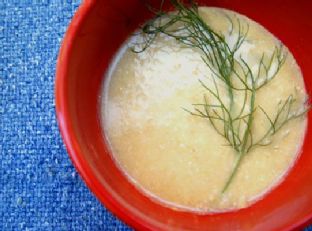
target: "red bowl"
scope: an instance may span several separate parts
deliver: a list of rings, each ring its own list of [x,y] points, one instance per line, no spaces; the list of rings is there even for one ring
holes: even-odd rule
[[[288,230],[297,229],[307,224],[312,217],[312,147],[311,138],[312,128],[309,124],[303,148],[303,152],[298,161],[285,180],[262,200],[247,208],[234,212],[206,215],[200,215],[188,212],[175,211],[155,203],[135,189],[117,168],[111,158],[107,145],[104,141],[99,117],[99,99],[104,74],[118,48],[138,25],[151,16],[140,0],[87,0],[80,6],[71,23],[64,39],[58,59],[55,88],[56,109],[60,130],[70,156],[76,168],[88,186],[102,203],[111,211],[130,226],[140,230]],[[209,0],[199,1],[200,5],[216,6],[231,9],[248,16],[263,25],[284,42],[295,56],[303,72],[308,93],[312,91],[312,44],[312,2],[304,0],[293,1],[289,0],[263,1],[235,0]]]

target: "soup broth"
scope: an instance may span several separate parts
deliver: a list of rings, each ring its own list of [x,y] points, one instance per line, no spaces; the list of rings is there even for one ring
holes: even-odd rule
[[[139,34],[132,36],[120,50],[113,63],[104,84],[101,106],[102,123],[105,136],[111,148],[113,158],[126,177],[140,190],[154,200],[172,208],[201,212],[217,212],[243,208],[251,204],[268,192],[280,182],[293,165],[300,152],[305,132],[306,120],[304,116],[290,121],[281,128],[271,139],[252,149],[244,158],[228,188],[222,192],[238,156],[223,136],[219,135],[208,120],[191,114],[194,103],[203,102],[203,96],[208,94],[199,79],[209,86],[213,86],[212,71],[203,61],[201,51],[193,47],[188,47],[165,35],[159,34],[151,45],[144,52],[134,53],[131,49],[134,43],[142,39]],[[260,25],[244,16],[224,9],[208,7],[199,7],[199,14],[208,25],[223,36],[228,45],[233,47],[238,34],[232,28],[229,18],[249,27],[247,36],[235,55],[236,60],[245,59],[251,67],[251,71],[256,71],[263,53],[271,54],[280,41]],[[287,55],[284,63],[275,77],[265,86],[257,91],[255,104],[262,106],[253,113],[254,124],[252,130],[254,140],[258,140],[270,124],[262,109],[266,112],[269,117],[273,118],[282,101],[290,96],[296,98],[296,105],[304,104],[306,93],[301,72],[292,54],[285,48]],[[220,93],[226,101],[227,90],[217,78],[216,82],[220,88]],[[234,105],[243,104],[244,95],[239,93],[235,96]]]

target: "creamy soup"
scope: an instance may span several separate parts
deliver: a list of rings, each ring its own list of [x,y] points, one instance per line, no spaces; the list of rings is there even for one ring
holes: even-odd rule
[[[203,95],[209,95],[199,80],[205,81],[206,86],[213,86],[212,71],[203,61],[201,51],[195,48],[184,46],[173,38],[160,34],[144,52],[134,53],[131,49],[135,41],[141,40],[140,35],[132,36],[121,49],[112,64],[104,85],[101,106],[102,123],[105,136],[110,146],[114,160],[125,175],[139,190],[157,202],[172,208],[202,212],[219,212],[242,208],[248,206],[260,198],[281,182],[298,157],[305,133],[306,119],[303,115],[288,122],[274,135],[249,151],[244,157],[232,181],[226,190],[223,190],[235,163],[237,156],[232,146],[228,145],[224,136],[219,135],[208,120],[191,114],[190,111],[194,111],[194,104],[203,102]],[[200,7],[199,14],[208,25],[223,36],[230,48],[238,35],[232,24],[239,20],[241,25],[249,25],[249,30],[245,40],[234,55],[238,61],[241,57],[249,63],[252,72],[256,72],[263,53],[271,54],[280,41],[260,25],[244,16],[230,11],[218,8]],[[278,109],[286,99],[295,98],[294,107],[298,109],[305,102],[306,94],[303,79],[299,68],[292,54],[284,47],[287,57],[274,79],[257,91],[255,105],[260,105],[270,118],[274,118]],[[258,107],[254,114],[252,131],[254,140],[260,139],[270,124],[265,114]],[[234,99],[234,105],[244,104],[244,96],[238,92]],[[221,82],[217,80],[221,94],[226,95],[226,91]],[[273,63],[271,69],[276,69],[277,64]],[[247,106],[243,111],[249,111]]]

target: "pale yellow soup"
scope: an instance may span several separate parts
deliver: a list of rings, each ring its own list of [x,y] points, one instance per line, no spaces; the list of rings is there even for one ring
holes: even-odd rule
[[[175,40],[160,34],[152,45],[142,53],[133,53],[130,48],[133,41],[141,38],[132,37],[121,49],[112,64],[104,85],[101,105],[102,121],[105,136],[111,148],[113,157],[124,174],[136,187],[155,201],[176,209],[190,210],[200,212],[218,212],[242,208],[248,206],[262,197],[280,182],[293,165],[300,152],[305,132],[306,118],[302,117],[291,121],[272,137],[272,144],[254,148],[245,157],[228,189],[222,194],[222,190],[233,168],[236,156],[232,148],[227,145],[224,137],[218,135],[209,122],[202,118],[191,115],[181,108],[192,110],[192,103],[202,102],[205,89],[199,84],[199,79],[209,79],[212,73],[202,60],[200,51],[182,46]],[[279,41],[271,33],[255,22],[237,13],[219,8],[201,7],[199,12],[203,19],[217,32],[223,34],[230,46],[234,35],[227,17],[249,25],[249,31],[246,40],[237,52],[253,67],[264,52],[271,53]],[[285,99],[292,94],[297,100],[298,105],[304,103],[306,93],[301,73],[291,53],[286,49],[288,54],[285,62],[275,78],[267,85],[257,92],[256,105],[260,105],[265,109],[269,116],[273,116],[281,99]],[[253,131],[255,139],[270,125],[262,113],[256,111]],[[236,103],[242,103],[243,98],[238,95],[235,99]]]

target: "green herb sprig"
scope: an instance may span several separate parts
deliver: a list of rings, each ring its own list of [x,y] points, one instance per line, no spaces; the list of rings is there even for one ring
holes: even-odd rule
[[[244,157],[255,147],[269,145],[274,135],[286,124],[290,121],[303,116],[311,107],[307,104],[303,105],[303,110],[299,110],[295,106],[296,99],[291,94],[286,100],[281,100],[277,106],[277,110],[274,116],[270,117],[262,107],[255,104],[257,92],[274,79],[286,60],[286,53],[282,44],[275,47],[271,55],[264,53],[259,61],[257,70],[253,72],[247,61],[240,56],[236,57],[237,52],[246,39],[249,29],[248,25],[242,25],[239,19],[234,21],[230,16],[226,16],[231,26],[230,34],[235,30],[238,34],[233,47],[230,47],[223,35],[219,34],[203,21],[198,12],[198,6],[192,1],[187,5],[178,0],[169,0],[175,11],[171,12],[166,12],[162,10],[163,0],[159,11],[151,8],[156,17],[145,24],[142,28],[141,32],[144,39],[144,42],[133,47],[133,51],[138,53],[143,52],[153,43],[159,34],[163,34],[175,39],[184,46],[198,49],[202,54],[202,60],[208,66],[212,73],[211,79],[213,83],[211,87],[202,80],[198,80],[207,93],[203,97],[203,103],[193,104],[194,108],[193,110],[182,108],[191,115],[200,117],[208,120],[216,132],[223,137],[227,141],[227,145],[231,146],[236,154],[236,159],[232,170],[222,190],[222,194],[227,190],[234,178]],[[262,135],[256,140],[253,133],[254,121],[254,115],[257,110],[263,113],[268,123],[268,127]],[[235,96],[242,93],[244,99],[242,104],[238,105],[234,102]],[[220,81],[226,87],[227,97],[224,97],[220,92]]]

